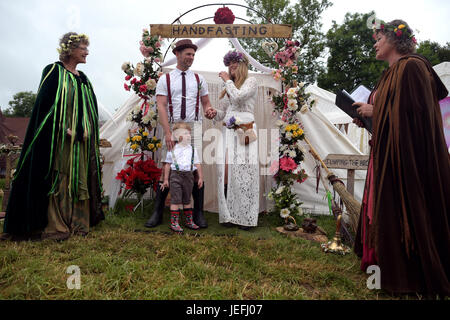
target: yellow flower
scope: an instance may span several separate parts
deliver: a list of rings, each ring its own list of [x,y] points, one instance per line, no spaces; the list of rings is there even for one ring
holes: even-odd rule
[[[130,137],[127,137],[126,140],[127,143],[131,142],[130,141]]]
[[[143,132],[142,135],[146,137],[150,134],[147,132]]]
[[[161,148],[162,146],[162,144],[161,143],[157,143],[156,147],[157,145],[157,148]]]
[[[157,141],[158,140],[154,135],[152,139],[153,141]]]
[[[297,124],[293,124],[292,127],[293,130],[297,130],[298,129],[298,125]]]
[[[293,137],[296,138],[298,135],[297,131],[294,131],[293,133]]]
[[[155,146],[153,145],[155,144],[152,143],[148,144],[148,148],[151,150],[153,150]]]
[[[141,141],[142,140],[142,136],[138,135],[137,135],[133,137],[132,140],[132,141],[136,142],[134,141]]]
[[[394,32],[397,32],[398,29],[396,28],[395,27]]]
[[[398,27],[398,29],[402,29],[406,27],[404,24],[400,24]]]
[[[131,149],[135,150],[139,147],[138,146],[137,144],[133,144],[132,146],[131,144]]]
[[[297,132],[298,136],[299,136],[303,135],[304,131],[302,129],[298,129]]]

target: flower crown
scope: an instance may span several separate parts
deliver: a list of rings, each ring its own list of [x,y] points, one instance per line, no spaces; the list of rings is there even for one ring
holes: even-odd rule
[[[383,20],[378,22],[374,22],[373,25],[373,32],[374,30],[373,38],[376,39],[376,32],[382,30],[380,31],[387,32],[391,32],[395,34],[397,38],[411,39],[414,43],[417,43],[416,39],[411,29],[404,24],[394,25],[387,23],[386,24]]]
[[[232,62],[246,62],[247,59],[246,58],[244,54],[235,50],[234,51],[230,51],[225,55],[223,60],[224,64],[224,65],[228,67],[231,63]]]
[[[61,43],[59,48],[57,48],[58,53],[60,54],[64,52],[69,52],[71,48],[75,48],[76,47],[82,42],[89,42],[89,38],[87,35],[83,34],[73,34],[75,35],[70,35],[69,40],[65,43]]]

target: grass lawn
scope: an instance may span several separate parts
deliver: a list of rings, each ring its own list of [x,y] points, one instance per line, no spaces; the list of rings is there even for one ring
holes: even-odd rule
[[[133,213],[127,212],[124,208],[125,202],[120,202],[116,213],[110,212],[102,223],[93,229],[87,237],[73,237],[64,242],[44,241],[19,243],[0,241],[0,299],[232,299],[416,299],[415,296],[394,297],[381,290],[369,290],[366,286],[367,275],[360,271],[358,258],[353,254],[342,256],[322,253],[320,244],[297,238],[286,237],[273,229],[282,224],[281,218],[269,215],[260,216],[260,226],[250,231],[221,227],[216,213],[206,213],[210,227],[196,232],[188,230],[182,235],[173,234],[168,227],[169,216],[167,211],[162,225],[150,230],[142,226],[150,214],[151,203],[147,204],[143,215],[140,211]],[[68,290],[66,283],[70,275],[65,272],[70,265],[78,265],[81,273],[81,290]],[[335,222],[332,217],[318,217],[318,224],[328,232],[329,239],[334,235]]]

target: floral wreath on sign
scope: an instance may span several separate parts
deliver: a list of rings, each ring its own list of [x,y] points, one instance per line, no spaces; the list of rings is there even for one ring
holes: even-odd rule
[[[131,109],[126,119],[131,124],[126,141],[128,147],[132,154],[126,156],[133,156],[127,163],[128,167],[119,172],[116,178],[125,184],[125,197],[135,192],[140,198],[151,186],[155,190],[161,171],[153,160],[145,152],[151,152],[152,154],[162,147],[161,140],[154,135],[154,129],[157,125],[158,115],[155,100],[156,88],[157,82],[162,74],[161,69],[161,64],[163,60],[161,51],[162,41],[161,37],[155,36],[151,36],[148,29],[143,29],[142,38],[140,42],[140,51],[144,57],[144,61],[138,62],[135,67],[129,62],[123,63],[122,69],[126,75],[125,78],[124,88],[127,92],[133,90],[140,98],[138,104]]]
[[[273,72],[274,79],[278,81],[282,81],[283,93],[272,96],[272,102],[274,109],[273,115],[279,117],[276,124],[280,131],[280,141],[278,160],[271,163],[270,172],[273,176],[276,182],[276,186],[268,193],[267,198],[274,202],[273,212],[277,213],[288,222],[289,219],[293,220],[296,224],[294,216],[302,216],[303,214],[301,207],[302,202],[298,199],[296,194],[292,191],[292,187],[295,182],[302,183],[309,177],[301,166],[304,156],[305,151],[301,142],[304,138],[304,129],[300,120],[302,115],[312,109],[315,103],[310,94],[305,91],[306,87],[305,83],[301,81],[298,71],[300,67],[298,59],[300,52],[300,43],[297,41],[287,40],[284,47],[275,54],[274,58],[280,67]]]
[[[233,24],[235,17],[233,13],[229,8],[224,6],[224,7],[218,9],[215,13],[214,18],[214,22],[217,24]]]

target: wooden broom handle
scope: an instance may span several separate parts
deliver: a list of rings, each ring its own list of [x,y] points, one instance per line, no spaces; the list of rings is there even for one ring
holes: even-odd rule
[[[323,168],[324,168],[327,173],[328,176],[333,174],[327,167],[318,154],[314,148],[306,137],[306,135],[304,138],[305,142],[309,145],[311,153],[312,153],[313,157],[317,159],[321,164]]]

